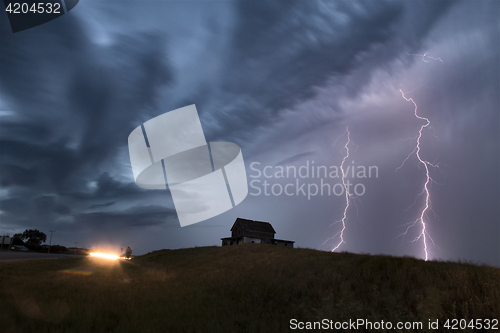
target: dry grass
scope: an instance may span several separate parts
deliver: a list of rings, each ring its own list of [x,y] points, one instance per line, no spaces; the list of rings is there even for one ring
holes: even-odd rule
[[[1,330],[16,332],[274,332],[289,331],[289,322],[292,317],[302,321],[314,321],[326,318],[338,321],[361,318],[373,321],[420,321],[426,324],[429,319],[469,319],[500,318],[500,269],[487,266],[446,262],[425,262],[412,258],[329,253],[304,249],[292,249],[267,245],[246,245],[231,247],[212,247],[157,251],[130,261],[112,262],[85,258],[27,261],[0,264]]]

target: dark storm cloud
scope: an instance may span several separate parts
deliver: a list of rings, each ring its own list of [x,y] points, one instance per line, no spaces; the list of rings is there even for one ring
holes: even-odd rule
[[[121,227],[139,227],[166,224],[170,221],[171,224],[176,225],[177,221],[176,220],[177,215],[175,210],[159,206],[150,205],[148,206],[135,207],[119,212],[115,212],[107,213],[103,212],[91,213],[83,213],[75,216],[75,221],[78,226],[82,228],[98,229],[107,228],[111,229]]]
[[[282,111],[314,96],[317,88],[323,86],[333,77],[340,78],[369,63],[371,67],[353,83],[346,93],[354,95],[363,89],[373,70],[388,63],[401,54],[418,49],[429,30],[453,3],[446,1],[419,3],[413,2],[371,1],[351,3],[346,2],[280,1],[237,2],[238,18],[235,31],[232,37],[228,65],[225,71],[228,75],[224,78],[221,88],[224,92],[223,98],[227,105],[220,108],[224,111],[218,112],[219,130],[216,135],[234,135],[251,139],[247,133],[260,126],[270,124]]]
[[[50,23],[19,34],[9,33],[4,18],[0,14],[0,49],[0,98],[14,113],[2,119],[0,139],[0,181],[3,187],[10,190],[10,199],[4,200],[2,205],[8,214],[2,221],[33,219],[32,224],[50,221],[58,216],[71,216],[78,213],[62,202],[92,199],[92,203],[142,193],[135,184],[118,181],[107,173],[98,171],[114,161],[132,129],[141,123],[144,111],[155,107],[158,90],[173,80],[165,53],[166,40],[163,36],[153,33],[138,33],[126,36],[117,34],[110,45],[103,46],[92,42],[88,33],[76,16],[67,19],[63,16],[56,24]],[[31,200],[28,211],[18,210],[24,200]],[[38,193],[54,193],[48,196],[39,196]]]
[[[171,74],[164,60],[163,48],[165,44],[164,39],[157,35],[144,33],[133,36],[116,36],[112,45],[99,47],[91,42],[76,20],[64,20],[60,25],[44,25],[39,33],[25,34],[21,36],[3,33],[0,38],[3,51],[0,60],[0,90],[14,109],[26,118],[40,121],[38,131],[42,133],[49,131],[52,135],[46,139],[67,144],[66,140],[74,141],[80,163],[91,163],[100,162],[116,149],[117,144],[121,144],[142,110],[154,106],[157,89],[171,80]]]
[[[61,217],[66,217],[72,215],[72,209],[68,206],[60,202],[58,198],[54,195],[40,195],[31,198],[31,199],[24,197],[11,198],[0,201],[0,208],[7,217],[2,217],[12,223],[18,223],[27,224],[26,228],[38,225],[46,225],[52,223]]]
[[[3,117],[7,119],[2,120],[2,137],[13,139],[17,141],[36,142],[44,142],[50,138],[51,130],[47,127],[28,119],[19,118],[14,116],[15,117]],[[15,119],[8,119],[13,118]]]
[[[1,172],[0,177],[0,185],[6,187],[13,186],[11,185],[29,186],[34,185],[36,177],[36,172],[35,170],[12,164],[2,164],[0,167]]]
[[[71,209],[65,205],[56,203],[56,200],[54,196],[42,195],[31,200],[31,204],[33,213],[39,216],[48,215],[52,213],[56,213],[62,215],[68,215],[71,213]]]
[[[114,179],[107,173],[103,173],[97,180],[96,186],[97,190],[92,193],[92,196],[99,198],[115,198],[120,196],[124,196],[136,194],[141,191],[134,183],[127,183],[125,184]]]
[[[15,164],[18,169],[30,170],[31,175],[27,179],[32,178],[31,183],[34,187],[41,181],[50,180],[50,184],[49,188],[55,188],[62,191],[67,183],[73,181],[70,177],[78,169],[78,157],[74,150],[66,148],[62,142],[56,142],[52,144],[42,144],[37,141],[30,142],[26,140],[20,141],[14,139],[8,138],[2,136],[0,147],[0,154],[2,161],[8,161]],[[6,177],[11,176],[7,173]]]
[[[303,153],[300,153],[280,161],[275,164],[275,166],[281,166],[291,164],[294,162],[303,160],[307,158],[310,158],[316,155],[316,153],[314,152],[307,152]]]
[[[107,207],[111,206],[115,204],[115,202],[107,202],[107,203],[91,205],[91,206],[87,208],[91,209],[96,208]]]
[[[90,162],[98,162],[114,153],[117,147],[123,145],[124,140],[133,128],[132,124],[139,119],[138,115],[145,109],[154,107],[157,90],[171,79],[170,71],[166,67],[162,49],[164,42],[161,37],[150,34],[139,34],[135,36],[117,36],[112,46],[104,52],[102,61],[97,58],[92,66],[76,67],[73,79],[69,86],[68,96],[79,115],[84,115],[84,122],[85,130],[81,138],[82,145],[80,149],[84,156]]]
[[[29,208],[30,208],[29,204],[26,200],[22,200],[17,198],[9,198],[1,201],[0,202],[0,208],[3,212],[7,213],[10,217],[14,218],[18,218],[19,216],[23,216],[29,212]]]

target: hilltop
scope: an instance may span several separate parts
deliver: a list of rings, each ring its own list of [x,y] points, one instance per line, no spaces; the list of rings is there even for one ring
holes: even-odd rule
[[[500,312],[500,269],[485,265],[481,266],[464,263],[424,261],[408,257],[403,258],[327,252],[307,249],[292,249],[278,246],[249,244],[223,247],[207,247],[157,251],[126,261],[111,264],[84,258],[38,261],[30,266],[19,263],[10,263],[0,266],[0,282],[5,288],[0,295],[6,311],[0,315],[0,320],[13,330],[48,332],[66,331],[79,332],[178,332],[281,332],[290,331],[290,319],[305,323],[326,319],[338,322],[361,319],[373,322],[422,322],[425,332],[429,321],[439,320],[441,326],[448,319],[498,319]],[[40,307],[40,313],[29,312],[20,305],[26,297]],[[89,273],[64,274],[70,270]],[[35,278],[29,274],[38,271]]]

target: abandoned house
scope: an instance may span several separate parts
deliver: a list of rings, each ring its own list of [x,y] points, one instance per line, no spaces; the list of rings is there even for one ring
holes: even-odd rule
[[[242,244],[258,243],[279,245],[293,248],[294,241],[275,239],[274,236],[276,232],[270,223],[250,220],[247,219],[237,218],[230,231],[232,232],[231,237],[221,238],[222,242],[222,246],[226,246]]]

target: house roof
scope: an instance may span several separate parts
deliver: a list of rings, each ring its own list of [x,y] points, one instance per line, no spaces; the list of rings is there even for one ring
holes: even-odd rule
[[[267,222],[255,221],[246,219],[238,218],[237,218],[231,229],[232,232],[233,230],[238,223],[241,226],[243,230],[248,231],[253,231],[260,232],[271,233],[275,234],[276,233],[274,229],[271,224]]]

